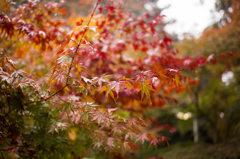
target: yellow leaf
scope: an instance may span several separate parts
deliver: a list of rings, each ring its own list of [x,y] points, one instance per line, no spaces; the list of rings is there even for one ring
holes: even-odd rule
[[[114,95],[112,91],[110,91],[109,95],[110,93],[110,95],[113,99],[116,104],[118,103],[116,101]]]
[[[81,82],[80,87],[85,87],[84,84],[83,85]]]
[[[124,84],[127,88],[130,93],[130,87],[133,88],[134,88],[131,84],[131,82],[130,84],[127,80],[125,83],[124,81]]]
[[[78,63],[76,66],[79,72],[81,73],[82,69],[80,65]]]
[[[173,77],[173,80],[178,88],[179,85],[181,85],[181,81],[179,80],[179,76],[177,75],[176,74],[174,79]]]
[[[143,87],[143,84],[141,84],[137,92],[141,91]]]
[[[105,91],[106,91],[106,86],[102,87],[102,90],[99,92],[101,93]]]
[[[65,93],[67,94],[69,91],[68,87],[65,87],[64,90]]]
[[[76,136],[76,132],[72,129],[71,130],[68,134],[68,135],[71,140],[75,140],[77,135]]]
[[[149,90],[154,91],[156,91],[148,84],[150,84],[149,81],[145,81],[144,83],[143,81],[137,92],[139,92],[141,89],[141,97],[143,100],[144,93],[150,100],[150,95]]]
[[[102,108],[98,108],[98,110],[104,112],[104,109]]]
[[[51,82],[51,84],[54,84],[56,80],[57,79],[53,79]]]
[[[121,77],[125,80],[132,80],[130,78],[126,78],[125,76]]]
[[[167,76],[163,74],[159,74],[160,77],[163,78],[169,78]]]

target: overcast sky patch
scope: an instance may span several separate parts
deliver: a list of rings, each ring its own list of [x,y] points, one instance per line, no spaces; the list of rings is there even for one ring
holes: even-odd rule
[[[202,31],[207,27],[217,21],[221,18],[222,14],[215,11],[215,0],[205,0],[203,4],[200,3],[200,0],[159,0],[157,4],[160,8],[162,8],[168,5],[170,5],[170,7],[162,12],[163,15],[166,15],[165,20],[168,21],[175,19],[176,21],[175,23],[170,25],[166,26],[166,31],[170,33],[174,33],[178,34],[180,40],[181,38],[182,40],[184,32],[190,33],[197,37],[199,37],[200,36]]]

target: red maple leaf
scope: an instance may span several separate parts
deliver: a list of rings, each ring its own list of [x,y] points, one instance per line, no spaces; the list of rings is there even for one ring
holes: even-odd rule
[[[139,135],[136,140],[136,142],[140,140],[143,145],[145,140],[148,141],[149,141],[148,134],[144,133],[144,134]]]
[[[152,145],[154,145],[157,150],[157,144],[160,144],[158,139],[154,137],[155,138],[151,138],[150,141],[149,147]]]

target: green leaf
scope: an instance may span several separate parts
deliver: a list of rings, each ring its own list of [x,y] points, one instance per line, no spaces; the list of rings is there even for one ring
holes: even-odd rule
[[[149,90],[154,91],[156,91],[150,86],[149,81],[145,81],[143,82],[142,83],[140,87],[139,86],[138,93],[141,89],[141,100],[144,96],[144,93],[150,100],[150,95]]]
[[[75,56],[76,55],[70,54],[66,54],[68,55],[64,55],[62,56],[57,59],[58,63],[59,64],[60,64],[66,61],[69,62],[71,62],[71,58]]]

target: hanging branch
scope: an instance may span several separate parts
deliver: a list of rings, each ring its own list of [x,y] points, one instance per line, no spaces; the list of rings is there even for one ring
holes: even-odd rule
[[[70,64],[70,67],[69,67],[67,75],[68,75],[66,82],[66,84],[54,93],[52,94],[48,97],[38,101],[28,102],[30,103],[26,103],[23,105],[30,105],[28,104],[43,102],[48,100],[59,93],[61,91],[69,85],[68,81],[69,81],[70,74],[73,64],[74,58],[75,60],[75,56],[73,56]],[[98,0],[93,10],[86,26],[83,33],[81,38],[80,39],[80,40],[77,45],[76,50],[74,53],[74,55],[76,55],[79,48],[80,48],[83,38],[87,31],[90,23],[92,19],[92,18],[94,15],[94,13],[101,0]]]

